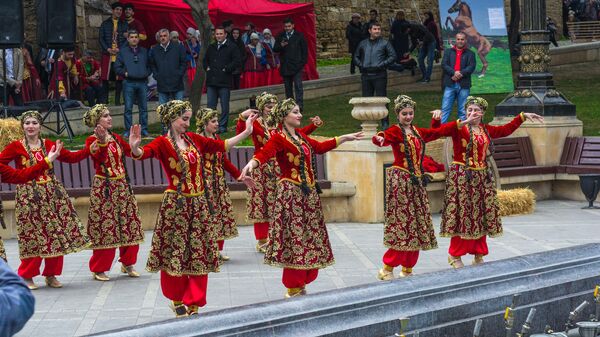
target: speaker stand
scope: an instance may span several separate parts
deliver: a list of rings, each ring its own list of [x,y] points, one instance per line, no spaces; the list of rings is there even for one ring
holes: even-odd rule
[[[59,135],[66,130],[70,142],[72,142],[74,134],[67,116],[62,105],[62,99],[56,99],[56,95],[60,95],[59,90],[59,84],[58,77],[59,65],[58,67],[59,60],[54,62],[52,69],[53,68],[55,80],[55,86],[54,90],[48,111],[42,116],[42,126],[51,131]],[[56,127],[55,129],[46,125],[45,122],[52,112],[56,112]],[[64,120],[63,121],[61,126],[61,119]]]

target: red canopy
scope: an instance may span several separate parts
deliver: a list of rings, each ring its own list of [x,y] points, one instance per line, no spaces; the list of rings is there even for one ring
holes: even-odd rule
[[[314,7],[313,3],[306,3],[286,4],[273,2],[266,0],[210,0],[209,5],[209,13],[212,23],[216,26],[228,19],[232,20],[235,26],[244,29],[245,23],[250,22],[255,23],[257,31],[261,32],[265,28],[269,28],[276,37],[283,29],[283,20],[289,16],[295,21],[295,29],[303,33],[307,41],[308,49],[308,61],[305,69],[304,80],[318,79],[318,73],[316,67],[316,35]],[[154,35],[161,28],[179,31],[181,39],[185,38],[187,27],[197,28],[189,6],[181,0],[130,0],[126,1],[135,5],[135,17],[143,23],[148,36],[147,45],[155,43]]]

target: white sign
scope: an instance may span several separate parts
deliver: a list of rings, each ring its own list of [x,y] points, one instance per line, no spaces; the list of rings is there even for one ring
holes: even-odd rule
[[[506,29],[505,22],[504,9],[502,8],[488,8],[489,23],[490,29]]]

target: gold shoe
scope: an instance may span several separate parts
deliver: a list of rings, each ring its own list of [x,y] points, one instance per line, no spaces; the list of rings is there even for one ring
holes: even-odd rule
[[[176,318],[184,317],[188,316],[187,310],[184,304],[181,302],[172,301],[169,305],[169,306],[176,316]]]
[[[402,278],[412,276],[412,268],[403,267],[401,272],[398,276]]]
[[[222,261],[229,261],[230,259],[231,258],[227,256],[220,253],[219,254],[219,259]]]
[[[484,261],[483,256],[485,255],[479,254],[475,254],[474,259],[471,264],[474,265],[476,265],[484,263]]]
[[[45,280],[47,286],[53,288],[62,288],[63,286],[57,279],[55,276],[47,276]]]
[[[380,280],[384,281],[391,280],[394,278],[393,271],[385,270],[387,269],[383,268],[379,270],[377,277]]]
[[[108,281],[111,279],[103,272],[101,273],[93,273],[93,278],[98,281]]]
[[[199,307],[196,305],[191,305],[187,307],[187,315],[190,316],[194,315],[198,315],[198,311]]]
[[[459,269],[464,267],[464,265],[460,256],[459,257],[455,257],[450,255],[448,257],[448,263],[455,269]]]
[[[256,247],[257,252],[265,254],[267,249],[268,243],[268,241],[262,242],[258,241]]]
[[[30,290],[35,290],[39,288],[34,282],[32,278],[25,278],[23,279],[27,286]]]
[[[133,277],[135,278],[140,277],[140,274],[136,271],[135,270],[133,265],[129,266],[125,266],[123,263],[121,266],[121,272],[123,273],[127,273],[129,277]]]
[[[300,296],[302,295],[302,292],[303,288],[288,288],[288,289],[284,297],[287,299],[290,298]]]

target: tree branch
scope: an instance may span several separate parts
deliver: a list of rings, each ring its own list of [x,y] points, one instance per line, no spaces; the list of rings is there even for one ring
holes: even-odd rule
[[[210,20],[208,8],[208,0],[184,0],[184,2],[190,6],[192,10],[192,15],[197,25],[200,32],[200,36],[199,40],[201,44],[201,47],[196,69],[196,73],[192,85],[190,96],[190,100],[194,112],[200,108],[202,101],[201,103],[203,89],[206,77],[206,73],[203,66],[203,61],[205,57],[207,49],[210,43],[210,37],[212,24]]]

